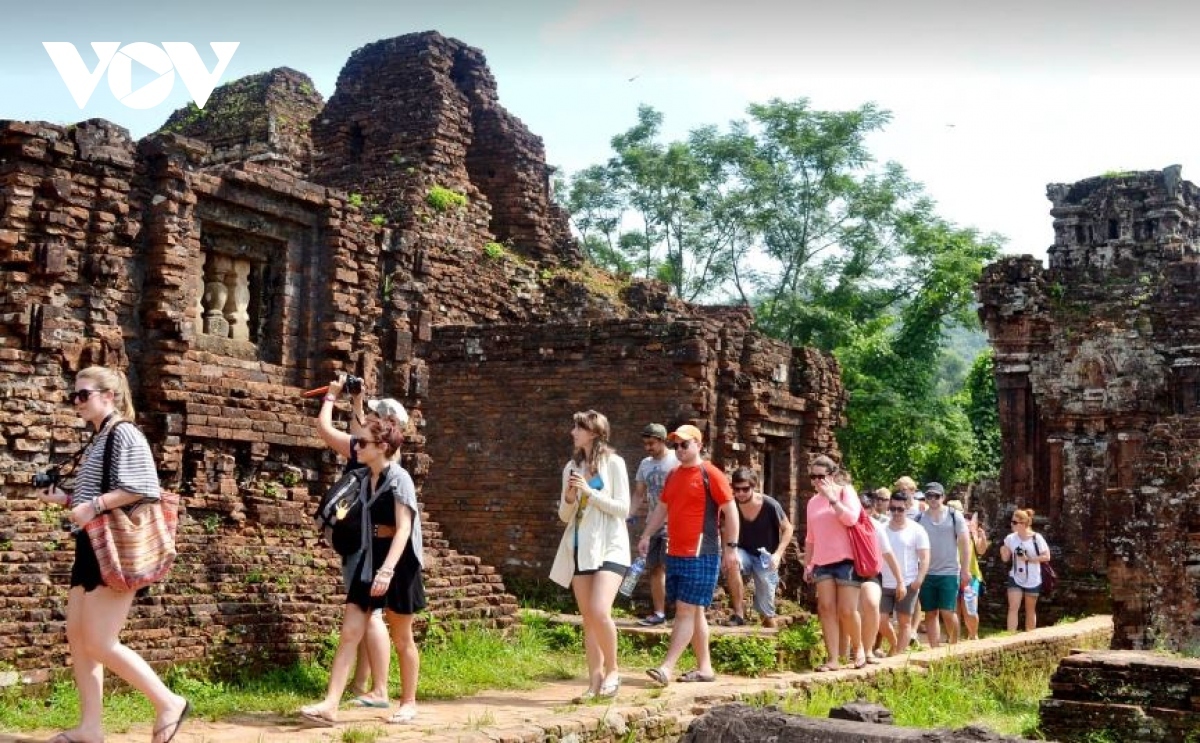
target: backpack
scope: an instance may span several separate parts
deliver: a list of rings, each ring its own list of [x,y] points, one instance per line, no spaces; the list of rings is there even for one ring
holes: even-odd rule
[[[370,475],[370,469],[366,467],[358,467],[345,473],[322,498],[314,516],[318,530],[324,540],[340,555],[344,557],[355,554],[361,547],[362,534],[361,529],[364,503],[360,495],[364,479]],[[374,501],[374,496],[367,505]]]
[[[1058,582],[1058,577],[1056,572],[1049,562],[1040,563],[1042,580],[1040,590],[1041,595],[1047,595],[1053,592]],[[1038,546],[1039,540],[1039,535],[1034,532],[1033,537],[1035,555],[1040,556],[1040,550]]]

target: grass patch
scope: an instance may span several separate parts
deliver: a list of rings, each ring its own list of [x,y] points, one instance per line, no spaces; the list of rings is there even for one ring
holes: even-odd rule
[[[879,703],[892,710],[897,725],[924,728],[959,728],[969,724],[979,724],[1003,734],[1029,736],[1036,731],[1039,702],[1049,694],[1049,680],[1055,666],[1031,664],[1027,659],[1001,657],[985,668],[952,660],[937,664],[924,673],[908,671],[880,675],[872,680],[815,687],[810,694],[791,697],[780,705],[787,712],[825,718],[833,708],[860,698]]]

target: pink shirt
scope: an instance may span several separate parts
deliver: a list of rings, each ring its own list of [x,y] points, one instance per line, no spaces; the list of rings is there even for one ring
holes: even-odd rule
[[[842,510],[840,514],[836,512],[825,496],[818,493],[810,498],[806,507],[807,520],[806,527],[806,566],[830,565],[844,560],[853,560],[853,554],[847,528],[856,522],[862,507],[858,497],[852,486],[842,486],[841,495]]]

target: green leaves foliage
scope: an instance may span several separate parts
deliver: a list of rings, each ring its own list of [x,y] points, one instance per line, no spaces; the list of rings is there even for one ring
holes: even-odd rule
[[[612,138],[613,157],[574,175],[565,201],[588,257],[602,267],[666,281],[677,295],[692,301],[734,301],[754,306],[759,329],[794,345],[812,345],[838,356],[849,396],[846,427],[838,437],[846,464],[864,485],[889,483],[902,474],[949,484],[993,471],[994,419],[980,413],[996,398],[974,377],[975,391],[962,395],[963,374],[972,359],[949,349],[947,332],[955,327],[979,337],[972,292],[983,265],[998,255],[1003,238],[956,225],[936,214],[934,203],[898,163],[875,163],[866,140],[890,123],[891,114],[870,103],[848,111],[820,111],[803,98],[790,101],[777,99],[749,106],[744,120],[694,129],[683,141],[662,141],[663,115],[649,106],[640,106],[635,125]]]

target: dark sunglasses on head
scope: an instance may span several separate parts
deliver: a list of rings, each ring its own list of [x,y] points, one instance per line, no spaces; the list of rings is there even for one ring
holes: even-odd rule
[[[72,392],[68,394],[68,401],[73,404],[78,403],[86,403],[90,398],[93,393],[102,393],[109,390],[103,389],[80,389]]]
[[[366,445],[371,444],[373,445],[379,442],[362,438],[357,438],[359,439],[355,439],[354,444],[355,448],[364,448]]]

